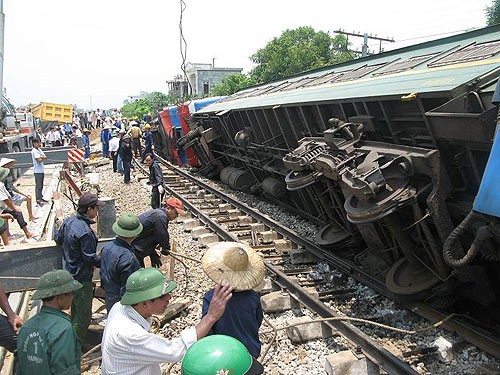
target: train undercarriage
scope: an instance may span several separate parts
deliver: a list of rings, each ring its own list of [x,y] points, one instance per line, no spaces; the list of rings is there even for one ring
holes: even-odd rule
[[[487,307],[492,320],[498,320],[500,289],[500,230],[496,214],[472,211],[485,172],[496,129],[498,110],[495,91],[499,77],[500,27],[493,27],[331,67],[322,71],[315,71],[241,91],[194,114],[184,143],[193,149],[201,165],[199,172],[222,181],[234,189],[248,191],[262,196],[316,223],[323,228],[316,234],[316,243],[362,268],[375,279],[383,281],[388,291],[403,299],[432,301],[436,306],[456,311]]]

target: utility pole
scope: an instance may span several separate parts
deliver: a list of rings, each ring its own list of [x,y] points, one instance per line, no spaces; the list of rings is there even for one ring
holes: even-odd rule
[[[349,36],[360,37],[364,38],[363,39],[363,43],[362,50],[360,51],[351,51],[353,52],[361,54],[362,57],[368,56],[368,40],[370,39],[377,40],[380,42],[379,47],[379,53],[382,52],[382,43],[383,41],[390,42],[394,42],[394,39],[386,38],[382,38],[375,36],[369,35],[366,33],[360,34],[359,32],[357,33],[352,33],[346,32],[342,30],[337,30],[333,33],[345,35],[347,36],[347,41],[349,40]]]
[[[5,15],[3,11],[3,0],[0,0],[0,98],[3,97],[3,74],[4,52],[4,31],[5,19]]]

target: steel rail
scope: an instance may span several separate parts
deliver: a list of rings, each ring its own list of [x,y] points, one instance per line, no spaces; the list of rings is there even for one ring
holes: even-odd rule
[[[342,334],[354,347],[358,347],[362,349],[364,354],[375,364],[391,374],[407,374],[416,375],[419,373],[414,370],[405,362],[398,358],[353,325],[342,321],[334,321],[324,323]],[[292,294],[298,297],[301,303],[306,306],[309,310],[319,315],[323,318],[339,316],[321,301],[306,291],[299,285],[293,281],[284,273],[265,260],[265,266],[275,277],[274,281],[283,286]],[[200,219],[206,224],[219,236],[230,241],[236,240],[229,232],[220,226],[211,219],[198,208],[190,203],[187,199],[167,186],[167,191],[183,201],[193,214]],[[228,198],[224,195],[220,195],[225,199]]]
[[[343,335],[343,337],[355,346],[360,347],[365,355],[375,364],[390,374],[419,374],[414,370],[405,362],[398,358],[359,329],[353,325],[342,321],[323,322]],[[266,268],[275,275],[274,281],[283,286],[293,295],[294,295],[311,311],[315,312],[323,318],[336,317],[340,316],[337,314],[320,300],[296,283],[284,273],[267,262],[265,262]]]
[[[338,270],[352,277],[361,283],[369,287],[388,298],[399,303],[405,308],[415,313],[425,319],[434,323],[443,320],[446,315],[430,306],[420,302],[409,302],[388,291],[383,282],[374,278],[355,265],[323,249],[317,245],[300,236],[290,229],[284,227],[274,220],[256,210],[249,207],[245,204],[217,190],[183,170],[160,158],[160,161],[171,170],[183,177],[193,182],[218,197],[233,205],[242,211],[259,220],[269,227],[302,247],[320,259],[324,260],[338,268]],[[493,337],[476,329],[459,320],[459,318],[454,318],[444,322],[440,327],[445,329],[458,335],[468,342],[476,346],[483,351],[488,353],[496,358],[500,358],[500,338]],[[180,199],[189,207],[194,207],[183,196],[168,188],[169,192]],[[220,234],[222,238],[227,239]]]
[[[164,164],[175,172],[202,187],[211,193],[233,205],[249,215],[257,219],[283,236],[288,238],[308,251],[320,259],[330,262],[341,271],[353,277],[362,283],[396,301],[398,297],[387,291],[384,284],[379,280],[375,279],[370,275],[354,264],[323,250],[322,248],[291,230],[283,226],[276,221],[258,211],[253,209],[245,204],[229,196],[224,194],[179,168],[168,164]],[[167,186],[169,192],[188,204],[190,203],[183,197]]]

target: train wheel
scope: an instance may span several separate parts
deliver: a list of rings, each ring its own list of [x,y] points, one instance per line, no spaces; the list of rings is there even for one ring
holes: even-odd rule
[[[313,184],[319,177],[322,173],[315,171],[314,172],[308,171],[292,171],[285,177],[285,182],[288,190],[293,191],[298,190]]]
[[[410,263],[406,258],[402,258],[394,264],[387,274],[385,283],[388,290],[399,295],[413,295],[421,293],[428,290],[439,283],[441,281],[431,271],[422,265],[418,266]]]

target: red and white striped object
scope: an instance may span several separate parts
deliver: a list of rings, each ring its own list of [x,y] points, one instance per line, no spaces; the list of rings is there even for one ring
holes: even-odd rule
[[[71,162],[83,162],[84,160],[84,153],[85,155],[84,149],[75,149],[68,150],[68,161]]]

